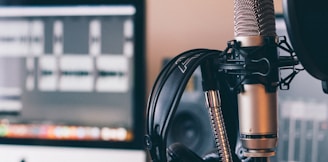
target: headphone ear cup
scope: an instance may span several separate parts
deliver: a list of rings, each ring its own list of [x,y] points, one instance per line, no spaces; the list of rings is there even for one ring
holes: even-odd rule
[[[173,143],[175,144],[171,144],[167,149],[167,151],[169,159],[170,162],[203,162],[204,160],[195,153],[182,144],[178,143]]]

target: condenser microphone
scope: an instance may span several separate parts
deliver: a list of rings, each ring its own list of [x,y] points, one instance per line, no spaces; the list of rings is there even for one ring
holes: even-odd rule
[[[262,158],[272,156],[275,154],[274,150],[277,143],[277,83],[279,82],[278,69],[278,57],[277,50],[275,45],[276,41],[275,20],[273,0],[234,0],[234,27],[235,39],[239,45],[239,50],[237,50],[235,55],[239,57],[243,60],[246,74],[238,76],[242,84],[241,85],[238,92],[238,103],[239,123],[240,137],[242,145],[245,149],[244,156]]]

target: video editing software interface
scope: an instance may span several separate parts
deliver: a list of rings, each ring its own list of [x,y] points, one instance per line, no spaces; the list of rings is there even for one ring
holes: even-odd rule
[[[135,105],[136,96],[135,87],[142,86],[135,81],[138,76],[142,82],[143,75],[137,76],[135,60],[140,53],[136,53],[136,42],[141,40],[136,40],[136,7],[132,5],[84,5],[66,6],[55,5],[51,6],[33,6],[1,7],[0,13],[0,143],[32,143],[36,141],[42,141],[38,143],[57,145],[58,141],[65,145],[79,145],[85,143],[97,146],[111,146],[111,143],[128,143],[135,140],[136,112],[141,108]]]

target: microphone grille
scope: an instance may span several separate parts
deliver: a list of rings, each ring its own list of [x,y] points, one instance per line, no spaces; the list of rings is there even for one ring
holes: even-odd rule
[[[235,0],[234,3],[234,29],[235,35],[236,37],[241,36],[274,36],[276,35],[275,28],[275,16],[274,9],[273,0]]]

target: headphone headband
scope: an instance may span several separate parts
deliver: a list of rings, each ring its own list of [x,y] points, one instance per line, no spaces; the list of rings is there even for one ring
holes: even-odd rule
[[[145,141],[147,147],[154,162],[159,161],[166,161],[166,139],[169,126],[178,106],[186,85],[192,74],[193,74],[197,67],[201,65],[204,61],[220,57],[221,51],[214,50],[200,49],[195,49],[183,53],[177,56],[170,61],[164,68],[159,75],[153,87],[148,101],[147,110],[147,133]]]

